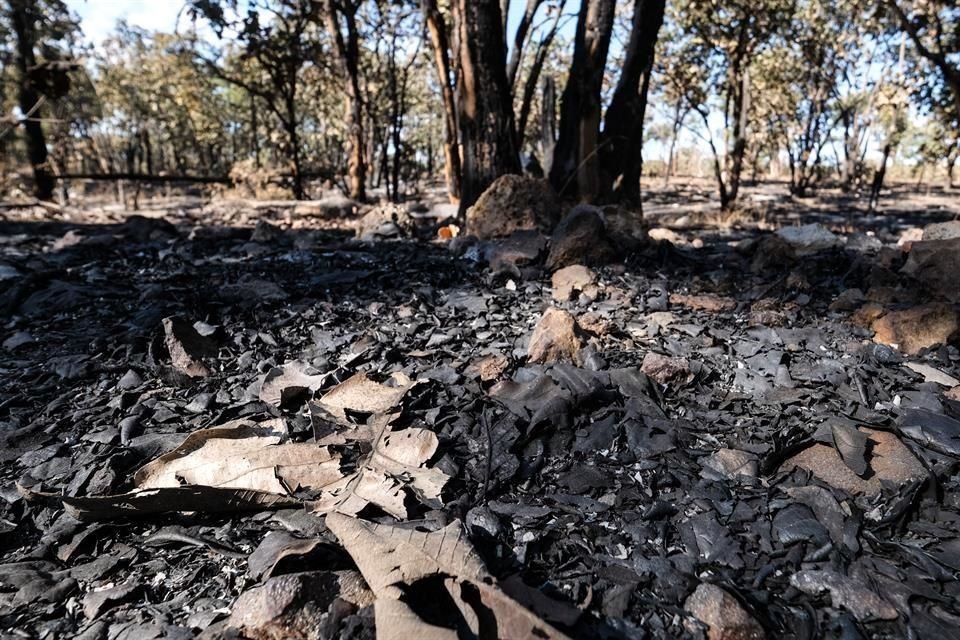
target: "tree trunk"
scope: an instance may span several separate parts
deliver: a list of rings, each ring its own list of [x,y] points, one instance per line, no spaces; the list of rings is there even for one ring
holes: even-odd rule
[[[517,122],[517,146],[520,151],[524,148],[526,129],[532,106],[532,101],[551,45],[558,31],[566,0],[557,7],[557,12],[551,27],[539,44],[527,79],[524,84],[520,110]],[[549,173],[549,166],[552,162],[552,149],[551,158],[543,157],[542,162],[545,171]],[[552,79],[550,79],[552,91],[556,91]],[[556,126],[551,123],[551,132]],[[552,104],[551,110],[555,109]]]
[[[615,0],[583,0],[578,18],[573,58],[567,83],[562,96],[559,135],[550,175],[551,181],[557,191],[569,195],[577,194],[582,200],[592,200],[598,195],[600,184],[599,175],[600,163],[597,152],[601,114],[601,93],[605,64],[611,38],[616,6]]]
[[[458,112],[463,156],[460,212],[462,216],[488,186],[500,175],[520,172],[510,91],[507,82],[505,63],[505,48],[499,3],[495,0],[456,0],[458,60],[459,73],[458,94]]]
[[[883,153],[880,165],[874,177],[871,188],[871,192],[868,205],[869,211],[874,211],[878,205],[880,193],[883,186],[888,160],[893,147],[888,142],[884,147]]]
[[[36,22],[39,16],[38,10],[33,0],[9,0],[10,21],[16,38],[16,65],[19,78],[19,105],[25,119],[24,126],[28,156],[34,175],[34,193],[37,200],[48,201],[53,200],[55,184],[55,180],[48,163],[48,153],[43,129],[36,112],[42,98],[35,85],[32,75],[35,71],[36,61],[34,49],[36,44]]]
[[[362,94],[359,79],[359,35],[356,23],[357,4],[352,0],[341,2],[326,0],[324,15],[327,29],[334,43],[337,61],[346,80],[347,107],[349,128],[348,187],[350,197],[358,201],[366,201],[366,165],[364,155],[365,138],[364,133]],[[346,27],[346,38],[341,31],[340,19],[341,13]]]
[[[640,180],[642,168],[643,123],[646,109],[648,89],[658,34],[663,22],[665,6],[665,0],[635,0],[632,25],[619,80],[604,118],[604,128],[600,145],[601,173],[601,193],[603,197],[617,199],[637,205],[640,201]]]
[[[450,200],[455,203],[461,196],[461,164],[458,144],[457,107],[452,84],[448,35],[445,21],[437,6],[436,0],[422,0],[422,9],[434,52],[434,61],[443,104],[445,135],[443,146],[445,165],[445,178]]]
[[[747,128],[750,104],[750,84],[749,73],[744,60],[738,60],[731,65],[732,118],[733,122],[732,139],[732,146],[728,152],[727,195],[723,204],[723,209],[729,209],[736,201],[739,194],[747,143]]]

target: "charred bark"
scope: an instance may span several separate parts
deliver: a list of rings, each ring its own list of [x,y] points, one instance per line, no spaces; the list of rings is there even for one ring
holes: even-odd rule
[[[23,125],[25,133],[28,158],[33,170],[34,180],[34,194],[39,201],[53,201],[55,185],[55,179],[48,162],[48,151],[42,125],[36,113],[41,103],[42,97],[36,86],[33,76],[37,67],[35,52],[38,11],[33,0],[10,0],[9,7],[10,22],[16,39],[16,65],[19,83],[19,105],[24,117]]]
[[[578,195],[582,199],[593,199],[599,191],[599,162],[598,152],[601,106],[600,96],[606,59],[612,33],[616,4],[615,0],[584,0],[578,18],[573,57],[568,80],[562,96],[559,134],[550,176],[551,181],[557,191],[566,195]]]
[[[506,74],[504,37],[499,3],[495,0],[456,0],[458,65],[458,112],[462,149],[463,175],[460,206],[462,216],[488,186],[500,175],[520,172],[520,166],[509,86]]]
[[[635,0],[632,25],[620,77],[604,119],[604,129],[600,141],[601,177],[601,197],[638,204],[640,200],[640,180],[642,169],[643,126],[650,78],[658,34],[663,22],[665,6],[665,0]]]

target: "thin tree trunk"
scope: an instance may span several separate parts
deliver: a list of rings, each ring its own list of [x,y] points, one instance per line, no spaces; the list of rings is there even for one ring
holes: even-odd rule
[[[606,198],[614,198],[637,205],[640,201],[640,178],[642,171],[643,122],[646,110],[648,89],[658,34],[663,22],[665,6],[665,0],[635,0],[632,25],[619,80],[606,113],[600,151],[601,165],[601,194]]]
[[[445,179],[451,202],[455,202],[460,198],[461,188],[461,165],[458,141],[457,107],[452,84],[448,34],[445,21],[437,6],[436,0],[422,0],[422,9],[434,52],[434,61],[443,104],[445,136],[443,146],[445,165]]]
[[[53,201],[55,180],[48,163],[48,152],[42,126],[36,111],[42,99],[31,76],[36,66],[36,61],[34,49],[36,36],[35,32],[38,10],[33,0],[10,0],[10,19],[16,39],[16,63],[19,79],[19,106],[25,118],[24,127],[28,157],[32,167],[34,176],[34,194],[38,200]]]
[[[356,23],[357,4],[352,0],[341,2],[326,0],[324,15],[327,29],[334,42],[336,56],[346,81],[346,88],[349,135],[348,180],[350,197],[358,201],[366,201],[366,173],[367,169],[364,156],[364,146],[365,142],[363,116],[362,94],[359,81],[359,35]],[[341,31],[340,20],[341,12],[346,28],[346,38]]]
[[[570,195],[576,191],[581,199],[590,200],[595,199],[600,187],[599,174],[600,164],[598,151],[601,110],[600,94],[602,87],[604,68],[611,38],[616,6],[615,0],[583,0],[578,18],[573,57],[567,84],[562,95],[559,134],[550,179],[557,191]]]

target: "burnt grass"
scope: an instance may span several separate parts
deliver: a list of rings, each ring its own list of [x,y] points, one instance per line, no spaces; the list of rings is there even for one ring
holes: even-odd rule
[[[441,505],[410,501],[410,526],[433,530],[459,518],[493,575],[517,579],[549,596],[549,609],[583,612],[562,629],[572,637],[707,637],[683,604],[701,582],[724,588],[773,638],[947,638],[960,636],[960,504],[956,457],[900,433],[905,414],[918,410],[960,418],[960,405],[912,371],[889,349],[878,349],[834,302],[845,289],[895,289],[900,304],[925,301],[924,293],[898,276],[902,255],[891,247],[910,216],[808,211],[799,218],[873,231],[885,250],[864,241],[797,259],[777,254],[758,264],[758,246],[734,245],[764,235],[749,225],[685,227],[675,231],[704,245],[652,243],[599,272],[597,300],[551,303],[549,273],[523,281],[492,272],[434,242],[405,238],[363,244],[337,229],[278,230],[263,242],[251,242],[251,228],[221,226],[196,214],[171,211],[164,222],[138,218],[93,221],[8,212],[0,222],[0,406],[0,628],[4,637],[175,638],[193,636],[226,616],[237,596],[259,583],[248,573],[247,558],[271,530],[336,541],[319,518],[292,510],[259,513],[175,514],[92,523],[72,519],[56,501],[27,501],[18,491],[18,482],[69,495],[100,495],[128,490],[132,471],[198,429],[237,419],[283,417],[301,438],[311,437],[309,398],[298,397],[277,408],[259,400],[257,383],[274,367],[298,359],[329,375],[330,386],[361,370],[380,380],[397,370],[427,380],[405,401],[404,420],[435,430],[442,444],[432,463],[453,476]],[[784,462],[836,420],[898,435],[927,471],[907,482],[884,481],[876,495],[852,495]],[[586,336],[581,363],[526,364],[526,340],[544,309],[552,304],[603,318],[609,329]],[[156,348],[162,319],[171,315],[215,326],[220,348],[207,378],[190,381],[176,374]],[[662,386],[638,371],[650,351],[687,360],[690,374]],[[732,311],[698,311],[662,302],[669,293],[716,294],[737,301]],[[464,376],[466,365],[494,352],[507,357],[506,387]],[[349,557],[317,554],[275,566],[272,573],[350,567]],[[727,476],[710,466],[721,448],[748,453],[757,473]],[[373,611],[367,606],[342,619],[333,637],[373,637]],[[957,348],[939,347],[914,358],[957,378],[960,372]],[[790,578],[805,570],[843,576],[843,588],[800,589]],[[425,584],[409,596],[424,618],[442,620],[449,614]],[[130,593],[107,606],[89,608],[89,594],[106,585],[130,585]],[[877,594],[896,616],[868,609]],[[667,309],[674,321],[658,326],[650,314]],[[387,523],[393,519],[373,511],[364,516]]]

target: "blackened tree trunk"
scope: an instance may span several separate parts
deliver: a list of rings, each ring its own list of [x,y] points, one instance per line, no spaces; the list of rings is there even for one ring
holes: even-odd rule
[[[53,200],[55,180],[48,162],[48,152],[42,125],[36,112],[42,98],[35,85],[33,76],[36,66],[35,48],[36,42],[36,24],[38,17],[38,10],[33,0],[9,0],[10,22],[16,38],[16,63],[19,85],[19,105],[25,119],[24,126],[28,156],[34,175],[34,194],[39,200],[48,201]]]
[[[438,8],[436,0],[422,0],[422,10],[433,48],[435,66],[443,104],[445,135],[443,144],[445,164],[445,177],[450,199],[455,202],[461,197],[461,165],[458,141],[457,108],[453,86],[450,59],[449,41],[446,23]]]
[[[557,191],[569,195],[577,194],[582,199],[589,200],[595,198],[599,191],[599,162],[598,152],[601,106],[600,95],[607,55],[611,38],[616,6],[615,0],[583,0],[578,18],[573,57],[567,84],[562,95],[559,134],[550,176],[551,181]]]
[[[517,141],[518,149],[523,149],[526,135],[526,128],[529,120],[533,99],[550,47],[558,32],[566,0],[564,0],[557,8],[551,28],[539,42],[528,76],[524,84],[520,110],[517,122]],[[554,100],[553,93],[555,89],[552,79],[548,79],[550,83],[551,104],[550,109],[553,114]],[[545,169],[552,163],[552,138],[551,143],[551,157],[542,157],[542,162]],[[551,123],[550,128],[551,132],[555,129],[555,125]],[[509,79],[513,83],[514,79]]]
[[[367,169],[364,154],[365,137],[364,132],[362,95],[359,78],[359,33],[357,28],[356,17],[360,2],[356,0],[325,0],[324,16],[327,29],[333,41],[336,57],[346,81],[346,88],[349,134],[348,180],[350,197],[359,201],[366,201],[365,185]],[[346,36],[341,30],[341,16],[346,32]]]
[[[456,0],[458,67],[459,80],[457,93],[459,124],[462,148],[462,177],[460,211],[462,216],[492,182],[501,175],[521,172],[517,148],[511,96],[506,74],[505,45],[500,6],[498,0]]]
[[[747,143],[747,128],[750,105],[750,81],[747,61],[740,57],[735,57],[730,69],[729,89],[730,93],[731,110],[728,115],[733,122],[731,141],[725,161],[727,165],[726,176],[727,187],[725,193],[721,191],[721,207],[726,210],[732,207],[738,197],[742,176]]]
[[[642,168],[643,123],[646,110],[648,90],[657,38],[664,19],[665,0],[635,0],[632,25],[619,80],[604,119],[604,128],[600,141],[601,179],[601,196],[635,204],[640,203],[640,179]]]

